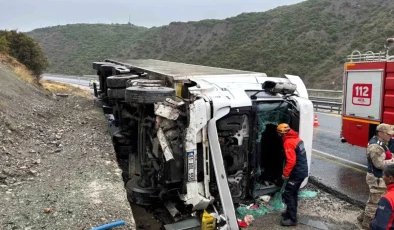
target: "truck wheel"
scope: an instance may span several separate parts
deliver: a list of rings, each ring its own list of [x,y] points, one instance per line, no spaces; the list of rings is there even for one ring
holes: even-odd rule
[[[151,104],[159,102],[165,101],[166,98],[169,97],[175,96],[175,91],[173,88],[165,87],[152,87],[136,86],[134,87],[130,87],[126,89],[125,96],[125,100],[130,103],[134,103]]]
[[[140,79],[135,79],[127,81],[126,85],[127,87],[144,86],[164,86],[165,82],[162,80],[158,80]]]
[[[108,88],[107,93],[109,98],[112,99],[124,99],[125,97],[125,89],[114,89]]]
[[[127,182],[125,187],[126,189],[128,202],[144,206],[150,206],[158,202],[158,192],[159,192],[157,188],[145,188],[140,186],[139,183],[140,177],[134,177]]]
[[[106,81],[108,87],[111,88],[126,88],[126,82],[129,80],[139,78],[139,76],[137,75],[129,75],[125,76],[112,76],[107,78]]]
[[[102,65],[116,65],[108,62],[93,62],[93,69],[98,70],[102,70],[100,69]]]

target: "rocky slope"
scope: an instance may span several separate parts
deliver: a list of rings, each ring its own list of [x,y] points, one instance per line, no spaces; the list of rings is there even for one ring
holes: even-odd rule
[[[120,170],[115,159],[112,144],[106,130],[105,120],[101,111],[93,106],[91,99],[77,96],[71,96],[67,98],[54,98],[52,93],[43,89],[29,74],[26,68],[8,56],[0,56],[0,128],[0,195],[0,229],[87,229],[121,219],[125,220],[127,224],[123,229],[134,229],[134,221],[126,197]]]

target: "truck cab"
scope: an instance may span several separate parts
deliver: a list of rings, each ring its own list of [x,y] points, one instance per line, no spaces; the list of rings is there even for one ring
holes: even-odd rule
[[[282,184],[281,177],[285,161],[282,139],[277,135],[276,126],[281,123],[287,123],[299,134],[305,145],[309,169],[311,160],[313,129],[313,105],[309,99],[305,85],[298,76],[270,77],[263,73],[218,68],[155,60],[108,60],[92,64],[98,73],[101,87],[97,96],[106,106],[112,109],[111,125],[116,126],[113,136],[114,144],[128,146],[122,154],[128,156],[129,168],[129,180],[126,186],[130,202],[142,205],[149,205],[156,202],[162,202],[171,214],[174,223],[188,220],[205,210],[216,214],[219,229],[239,229],[235,209],[238,204],[266,194],[272,194],[279,190]],[[301,187],[308,182],[307,177]]]

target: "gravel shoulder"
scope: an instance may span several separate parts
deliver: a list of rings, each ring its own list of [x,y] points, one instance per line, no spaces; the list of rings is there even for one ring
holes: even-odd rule
[[[2,99],[0,106],[0,186],[0,229],[6,230],[25,229],[87,229],[123,219],[127,224],[116,229],[135,229],[134,219],[130,206],[127,200],[121,171],[118,166],[102,110],[94,106],[91,98],[71,95],[65,98],[61,97],[54,98],[51,93],[45,91],[36,86],[29,85],[21,79],[5,65],[0,64],[0,95]]]
[[[323,223],[328,229],[343,230],[353,230],[360,229],[360,226],[357,221],[357,217],[361,211],[361,209],[344,201],[337,198],[330,194],[320,190],[312,184],[308,184],[303,190],[318,191],[318,195],[313,198],[300,198],[298,212],[300,222],[301,218]],[[249,230],[259,230],[263,226],[267,229],[278,230],[293,229],[310,230],[319,229],[300,223],[299,223],[297,227],[284,227],[280,226],[281,216],[280,211],[277,211],[255,218],[255,220],[249,228]]]

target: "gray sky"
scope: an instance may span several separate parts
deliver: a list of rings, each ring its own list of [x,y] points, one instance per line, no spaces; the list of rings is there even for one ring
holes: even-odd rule
[[[244,12],[262,12],[276,7],[282,5],[288,5],[300,2],[303,0],[0,0],[0,29],[17,29],[20,31],[29,31],[33,29],[48,26],[78,23],[127,23],[130,14],[132,24],[149,27],[165,25],[173,21],[195,21],[205,19],[222,19],[234,16]]]

